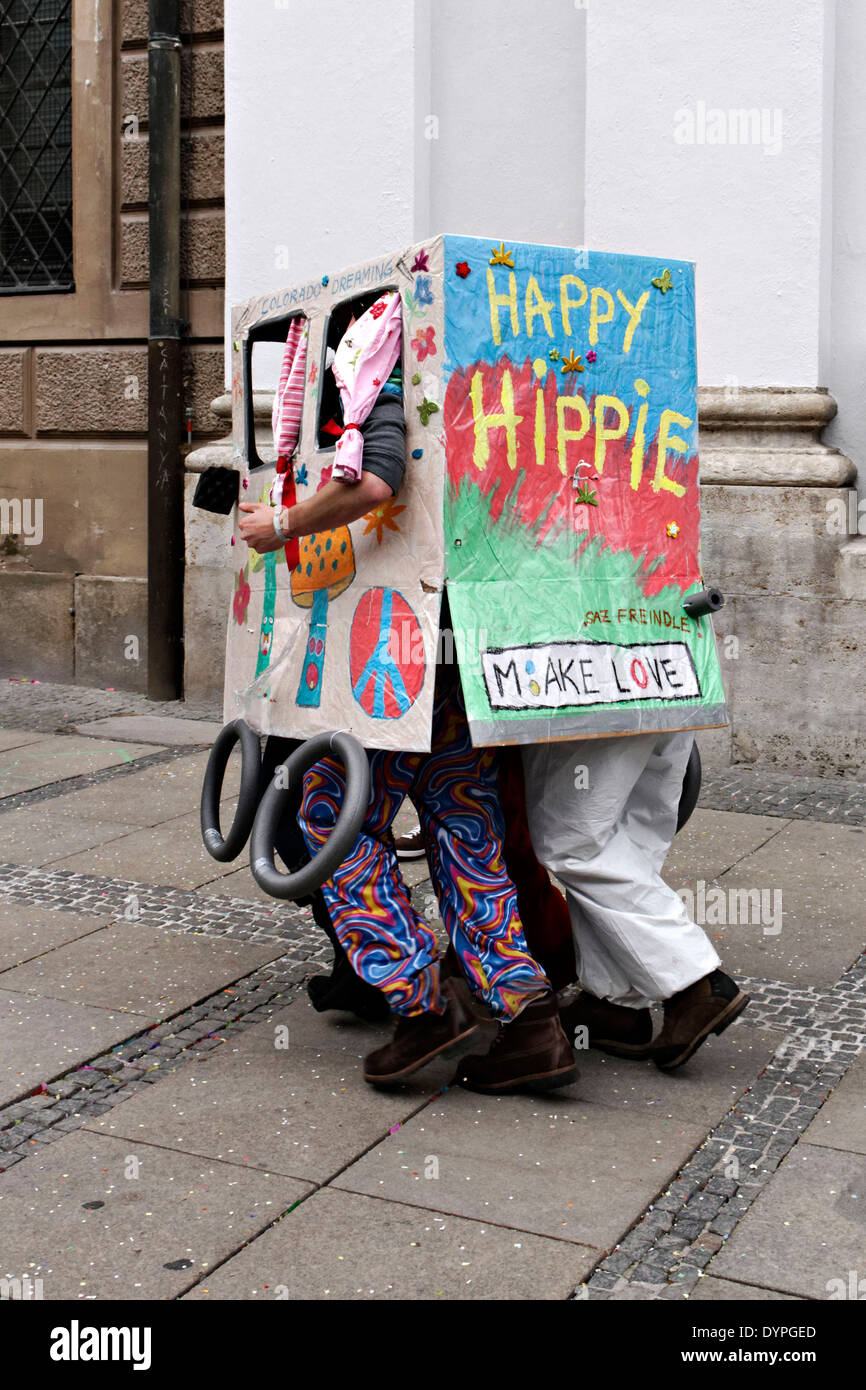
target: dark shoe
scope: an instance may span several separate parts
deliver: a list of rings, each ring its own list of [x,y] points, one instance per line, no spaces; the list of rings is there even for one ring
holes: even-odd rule
[[[665,1071],[672,1071],[688,1060],[711,1033],[720,1034],[743,1012],[750,1000],[734,981],[720,970],[715,971],[667,1000],[664,1005],[664,1023],[651,1054],[658,1067]]]
[[[390,1042],[369,1054],[364,1063],[364,1079],[371,1085],[382,1087],[397,1084],[464,1039],[469,1037],[478,1029],[478,1024],[465,1010],[456,993],[447,983],[443,985],[443,994],[448,1002],[444,1014],[429,1013],[399,1018],[394,1034]]]
[[[583,990],[574,1001],[560,1010],[562,1026],[573,1047],[577,1027],[587,1027],[590,1046],[616,1056],[641,1060],[650,1056],[653,1030],[652,1017],[649,1009],[635,1009],[616,1005],[596,997]]]
[[[472,1055],[463,1059],[457,1070],[455,1082],[468,1089],[484,1093],[499,1094],[521,1090],[542,1090],[569,1085],[577,1079],[578,1073],[572,1050],[561,1026],[555,996],[549,991],[526,1006],[516,1018],[500,1025],[498,1033],[486,1056]]]
[[[426,852],[420,825],[418,825],[414,830],[406,834],[394,837],[394,845],[398,860],[415,860],[423,858]]]
[[[386,1021],[391,1015],[390,1007],[383,993],[356,975],[347,960],[336,965],[330,976],[314,975],[307,983],[307,993],[314,1008],[319,1012],[335,1010],[350,1013],[364,1021],[374,1023]]]

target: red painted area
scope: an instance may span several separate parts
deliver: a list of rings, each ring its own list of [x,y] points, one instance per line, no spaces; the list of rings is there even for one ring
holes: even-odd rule
[[[535,536],[539,549],[551,535],[573,534],[579,547],[600,537],[611,550],[629,553],[642,563],[641,587],[649,598],[674,582],[683,590],[700,578],[698,560],[699,510],[698,457],[668,453],[664,474],[686,488],[682,498],[667,490],[653,491],[657,459],[657,439],[647,438],[638,489],[631,488],[631,455],[640,397],[623,401],[631,414],[624,438],[607,442],[602,472],[596,471],[593,372],[565,374],[553,363],[540,383],[529,360],[518,368],[505,356],[494,365],[483,362],[454,372],[449,380],[444,407],[448,476],[454,491],[467,480],[489,498],[491,519],[504,525],[519,525]],[[489,431],[490,455],[486,467],[479,470],[474,461],[476,432],[469,384],[477,371],[481,373],[484,414],[503,414],[502,385],[505,371],[511,372],[515,413],[522,418],[516,426],[516,469],[508,466],[506,428],[494,427]],[[558,458],[557,397],[578,395],[585,398],[592,422],[583,440],[567,440],[564,476]],[[582,460],[590,466],[580,469],[580,478],[596,495],[598,505],[575,505],[573,479]],[[536,463],[536,399],[541,391],[546,429],[543,464]],[[578,412],[566,412],[566,426],[579,428]],[[611,428],[617,421],[616,413],[609,409],[605,418]],[[667,527],[674,524],[680,529],[675,537],[668,536]],[[646,573],[655,560],[660,562],[652,574]]]

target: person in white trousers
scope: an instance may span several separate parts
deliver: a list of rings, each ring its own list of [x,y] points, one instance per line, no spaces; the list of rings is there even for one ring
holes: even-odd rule
[[[523,747],[529,829],[537,857],[564,888],[569,906],[581,994],[562,1010],[564,1029],[572,1038],[578,1026],[586,1026],[590,1045],[624,1057],[651,1057],[664,1070],[672,1070],[688,1060],[711,1032],[720,1033],[744,1010],[750,999],[720,968],[720,959],[703,930],[691,920],[681,898],[660,876],[676,828],[679,801],[693,736],[692,732],[651,733],[538,744]],[[649,1005],[664,1001],[664,1024],[655,1041]]]

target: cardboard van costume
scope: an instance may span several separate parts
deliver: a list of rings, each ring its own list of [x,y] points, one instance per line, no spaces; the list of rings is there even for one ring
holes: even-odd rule
[[[331,478],[336,448],[319,448],[320,410],[330,315],[344,302],[396,289],[402,298],[402,349],[407,465],[401,492],[352,525],[306,537],[291,568],[285,551],[261,557],[234,538],[235,587],[228,625],[224,717],[245,719],[256,732],[302,738],[335,729],[347,730],[368,748],[429,750],[440,602],[446,583],[471,735],[476,746],[719,726],[728,722],[711,620],[687,616],[683,600],[700,589],[694,269],[690,263],[445,234],[374,262],[249,301],[232,312],[234,451],[246,501],[267,500],[276,475],[273,450],[260,457],[253,433],[251,357],[257,341],[285,342],[299,314],[307,328],[304,396],[292,480],[299,502]]]

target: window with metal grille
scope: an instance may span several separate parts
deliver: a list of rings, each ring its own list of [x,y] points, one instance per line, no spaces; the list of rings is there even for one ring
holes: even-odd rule
[[[71,0],[0,0],[0,295],[73,290],[71,128]]]

